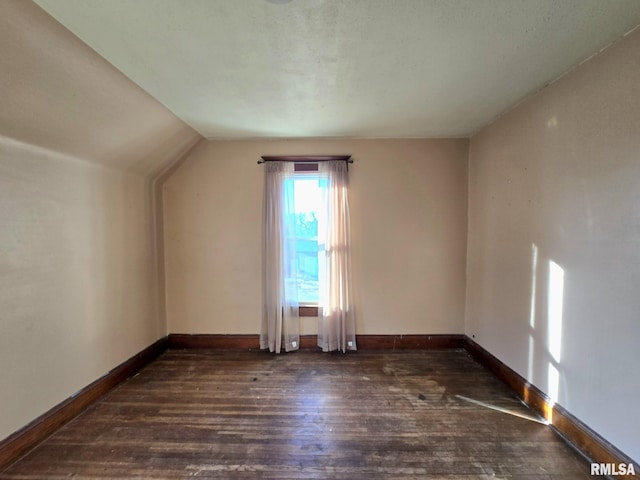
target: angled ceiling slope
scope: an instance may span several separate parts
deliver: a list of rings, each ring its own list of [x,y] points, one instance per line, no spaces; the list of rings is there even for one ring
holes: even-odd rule
[[[31,145],[59,152],[116,169],[151,175],[173,161],[202,137],[183,122],[35,4],[22,0],[0,0],[0,136]]]
[[[207,138],[288,137],[416,137],[469,136],[515,103],[640,24],[640,3],[636,0],[451,0],[294,0],[287,2],[257,0],[36,0],[43,8],[126,75]]]

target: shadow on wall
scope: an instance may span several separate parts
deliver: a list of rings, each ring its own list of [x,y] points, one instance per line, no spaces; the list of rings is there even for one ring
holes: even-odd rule
[[[547,407],[545,411],[545,417],[550,423],[553,419],[553,406],[558,402],[562,378],[562,365],[561,361],[562,347],[563,316],[565,281],[565,270],[552,259],[545,259],[535,242],[531,246],[531,287],[529,321],[528,358],[527,380],[535,385],[545,386],[545,391],[549,398]],[[536,358],[542,359],[542,364],[546,364],[546,378],[536,378]]]

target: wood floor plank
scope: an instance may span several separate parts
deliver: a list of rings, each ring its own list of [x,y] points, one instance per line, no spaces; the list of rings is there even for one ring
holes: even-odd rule
[[[0,479],[114,478],[123,479],[213,478],[308,479],[325,478],[386,479],[448,478],[589,479],[589,464],[546,426],[460,399],[458,394],[525,415],[533,415],[509,390],[461,350],[411,351],[363,351],[342,355],[303,351],[278,356],[256,351],[217,351],[169,350],[136,376],[124,383],[19,461],[0,473]]]

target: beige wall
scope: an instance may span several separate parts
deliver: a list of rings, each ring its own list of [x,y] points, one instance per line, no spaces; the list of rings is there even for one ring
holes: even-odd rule
[[[0,325],[0,397],[0,438],[3,438],[164,335],[165,330],[154,314],[152,267],[149,249],[148,192],[144,178],[99,166],[0,136],[0,306],[2,313]]]
[[[263,154],[352,154],[355,162],[350,168],[354,286],[356,297],[357,333],[362,334],[463,333],[466,238],[467,140],[298,140],[293,141],[211,141],[201,143],[167,182],[164,189],[166,278],[168,329],[170,333],[258,333],[260,328],[261,294],[261,221],[263,168],[255,163]],[[307,321],[303,327],[304,333],[313,333],[313,326]]]
[[[0,4],[0,386],[0,440],[21,427],[166,334],[156,270],[157,259],[152,175],[173,163],[201,137],[125,77],[30,1],[4,0]]]
[[[468,279],[467,288],[466,333],[546,393],[558,397],[556,401],[636,460],[640,460],[640,419],[636,410],[640,386],[639,352],[640,314],[640,29],[528,100],[471,139],[470,150]]]

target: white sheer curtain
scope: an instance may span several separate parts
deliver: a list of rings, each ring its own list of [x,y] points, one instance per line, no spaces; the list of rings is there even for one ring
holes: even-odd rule
[[[325,249],[325,263],[326,281],[320,285],[320,306],[321,314],[318,327],[318,345],[324,351],[345,350],[356,350],[355,323],[351,283],[350,232],[350,219],[348,195],[348,181],[347,164],[343,161],[319,162],[318,173],[327,178],[327,184],[324,209],[326,214]]]
[[[293,212],[293,195],[285,195],[285,190],[293,187],[293,182],[286,179],[293,179],[294,171],[294,162],[265,162],[265,175],[263,213],[263,299],[262,326],[260,340],[260,349],[268,348],[271,352],[280,353],[283,348],[286,352],[299,349],[299,332],[300,326],[298,308],[296,269],[295,266],[295,241],[292,223],[286,221]]]

